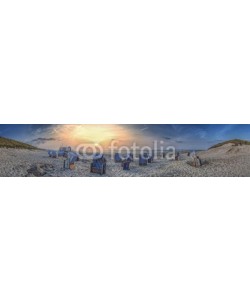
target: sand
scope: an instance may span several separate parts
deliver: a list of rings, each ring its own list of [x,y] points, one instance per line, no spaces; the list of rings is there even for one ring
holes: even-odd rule
[[[223,146],[198,153],[204,165],[200,167],[195,167],[191,166],[192,160],[186,153],[181,154],[180,161],[170,161],[162,158],[156,159],[153,163],[146,166],[139,166],[138,159],[131,163],[129,171],[123,171],[120,163],[115,163],[110,156],[106,155],[107,161],[107,173],[102,177],[122,177],[126,176],[147,177],[163,177],[176,176],[187,177],[230,176],[250,176],[250,146],[245,145],[239,146],[234,146],[230,143]],[[45,177],[51,176],[58,177],[77,177],[90,176],[101,177],[100,175],[90,173],[90,161],[79,161],[75,163],[75,170],[63,170],[63,158],[52,158],[48,157],[47,151],[39,150],[28,150],[0,148],[0,177],[44,176]],[[34,172],[34,168],[38,168],[39,172]]]

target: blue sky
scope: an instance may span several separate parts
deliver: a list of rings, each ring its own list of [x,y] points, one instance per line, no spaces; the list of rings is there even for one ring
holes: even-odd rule
[[[120,145],[128,145],[134,141],[140,145],[151,145],[154,140],[161,141],[166,145],[172,145],[180,149],[206,149],[212,145],[230,139],[237,138],[250,140],[250,125],[228,124],[223,125],[209,124],[134,124],[100,125],[78,124],[74,125],[46,124],[0,124],[0,136],[6,137],[29,143],[42,148],[57,148],[63,145],[70,145],[75,147],[80,143],[99,143],[108,146],[112,140],[119,141]]]

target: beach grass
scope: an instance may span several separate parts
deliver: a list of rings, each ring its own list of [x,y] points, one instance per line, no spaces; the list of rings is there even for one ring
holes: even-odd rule
[[[236,146],[239,145],[250,145],[250,141],[238,139],[231,139],[233,140],[228,140],[217,144],[209,148],[210,149],[217,148],[227,144],[232,144]]]
[[[0,137],[0,148],[8,148],[21,149],[36,150],[37,148],[31,145],[21,142],[14,140],[8,138]]]

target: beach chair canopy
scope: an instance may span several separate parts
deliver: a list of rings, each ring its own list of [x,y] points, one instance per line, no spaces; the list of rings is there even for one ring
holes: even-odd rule
[[[100,153],[96,153],[95,155],[94,153],[93,160],[93,161],[98,160],[105,160],[105,159],[104,155]]]

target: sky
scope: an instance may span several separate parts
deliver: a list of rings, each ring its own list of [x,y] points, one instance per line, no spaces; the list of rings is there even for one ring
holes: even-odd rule
[[[218,124],[220,125],[212,124],[145,124],[97,124],[42,124],[0,124],[0,136],[9,138],[31,144],[40,148],[49,149],[57,149],[62,146],[70,146],[75,148],[81,144],[90,144],[101,145],[104,149],[109,147],[111,142],[115,142],[117,146],[131,146],[134,141],[139,146],[152,146],[153,142],[156,141],[165,147],[169,146],[173,146],[179,149],[206,149],[217,143],[227,140],[237,138],[250,140],[250,125],[244,124]]]

